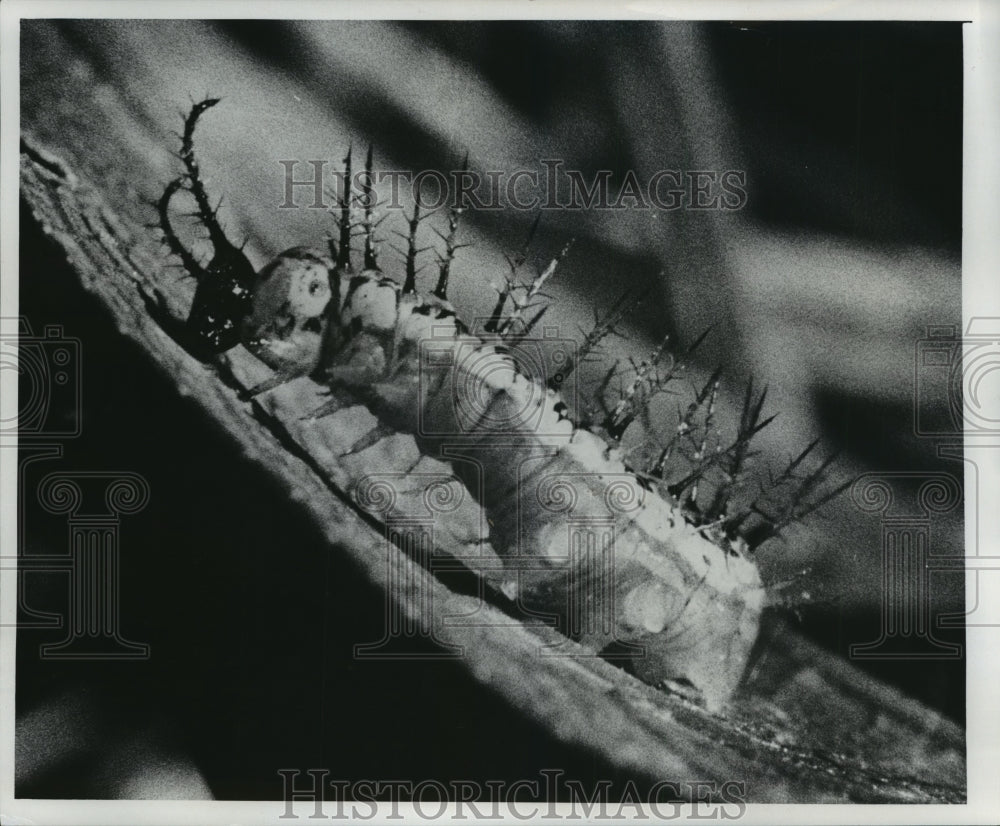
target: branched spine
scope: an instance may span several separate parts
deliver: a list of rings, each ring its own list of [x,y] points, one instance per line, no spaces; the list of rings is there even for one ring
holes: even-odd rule
[[[435,229],[434,231],[445,243],[445,255],[439,255],[439,277],[433,294],[444,301],[447,297],[447,293],[452,264],[457,250],[467,245],[455,243],[461,216],[465,209],[464,198],[453,204],[449,211],[448,218],[448,230],[446,234]],[[462,174],[468,170],[468,155],[466,154],[462,167]]]

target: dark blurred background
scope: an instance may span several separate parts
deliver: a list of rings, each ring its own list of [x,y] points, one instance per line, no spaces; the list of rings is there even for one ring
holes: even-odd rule
[[[23,21],[22,26],[22,126],[114,190],[154,199],[174,174],[180,112],[205,93],[225,98],[199,126],[197,149],[233,238],[249,237],[248,251],[259,266],[282,248],[323,239],[330,217],[315,209],[282,210],[282,159],[328,158],[335,167],[349,142],[374,145],[379,168],[451,170],[468,153],[471,169],[538,169],[539,158],[561,158],[569,169],[646,177],[659,169],[746,171],[748,204],[737,212],[566,211],[545,213],[530,258],[540,266],[572,236],[575,247],[553,287],[553,321],[571,332],[626,289],[653,291],[604,360],[645,352],[668,331],[684,346],[713,326],[693,368],[695,377],[726,365],[724,407],[734,410],[747,376],[770,387],[769,410],[781,414],[760,440],[759,473],[778,467],[818,434],[840,458],[833,483],[871,471],[962,474],[961,463],[936,458],[937,441],[914,435],[914,357],[927,326],[961,324],[962,32],[958,23],[318,22],[242,21]],[[282,792],[275,768],[329,766],[337,777],[529,777],[540,767],[562,766],[580,778],[614,777],[614,770],[569,750],[477,686],[453,664],[354,664],[349,645],[378,635],[383,602],[357,571],[343,569],[285,496],[127,343],[67,273],[61,256],[22,212],[20,309],[36,329],[55,323],[82,341],[83,436],[67,442],[58,468],[130,470],[149,479],[150,506],[122,522],[124,624],[128,636],[154,646],[148,663],[58,664],[37,659],[53,632],[24,631],[18,647],[19,793],[30,796],[200,794],[232,798],[274,798]],[[879,637],[881,600],[880,524],[844,496],[815,518],[761,549],[761,565],[774,582],[794,577],[815,599],[793,606],[803,631],[839,653]],[[506,271],[503,254],[519,248],[535,214],[468,213],[452,293],[468,317],[489,311],[492,283]],[[859,662],[964,725],[964,660]],[[87,112],[96,106],[128,113],[137,123],[127,152],[104,150]],[[25,547],[63,550],[65,523],[45,515],[32,503],[29,473]],[[962,575],[944,574],[932,578],[932,613],[964,610]],[[933,553],[963,553],[961,507],[932,525]],[[80,113],[74,129],[46,132],[46,107],[71,107]],[[162,171],[155,181],[122,173],[132,156]],[[142,780],[119,768],[130,761],[163,768]],[[39,579],[29,593],[39,606],[58,598]],[[93,738],[109,745],[95,758]]]

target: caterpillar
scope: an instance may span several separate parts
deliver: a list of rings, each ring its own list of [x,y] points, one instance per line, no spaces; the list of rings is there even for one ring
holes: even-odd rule
[[[274,372],[243,395],[250,400],[303,380],[319,390],[345,391],[359,399],[386,432],[412,435],[422,455],[449,462],[454,478],[482,509],[489,526],[478,539],[492,547],[501,562],[479,569],[480,576],[531,614],[552,617],[586,649],[623,660],[642,681],[687,686],[711,709],[725,705],[740,684],[768,597],[743,527],[749,513],[728,515],[719,500],[702,513],[690,493],[711,466],[734,470],[745,458],[750,437],[769,422],[759,420],[764,397],[748,389],[737,442],[700,462],[677,487],[663,482],[671,446],[664,447],[648,472],[639,472],[625,460],[619,441],[649,391],[664,380],[657,371],[662,349],[638,369],[634,382],[602,422],[582,426],[559,390],[584,353],[561,354],[557,369],[543,375],[529,369],[524,347],[545,309],[527,318],[565,251],[527,286],[506,285],[491,316],[469,328],[446,297],[461,208],[451,210],[437,285],[429,295],[417,292],[416,229],[421,220],[419,198],[409,223],[405,269],[401,282],[382,273],[376,252],[371,148],[360,176],[360,192],[352,194],[351,153],[346,159],[336,232],[325,247],[287,249],[257,272],[243,253],[228,240],[210,206],[193,148],[194,129],[203,113],[219,102],[212,97],[194,105],[185,119],[180,156],[186,171],[167,186],[157,204],[164,242],[197,283],[187,320],[180,324],[154,302],[149,309],[192,355],[204,362],[241,344]],[[180,239],[171,221],[171,201],[181,190],[191,193],[214,252],[204,267]],[[386,514],[377,482],[370,474],[347,480],[360,508]],[[695,411],[703,409],[710,423],[719,381],[716,373],[679,423],[678,435],[690,429]],[[334,392],[324,404],[299,411],[301,428],[316,427],[342,404]],[[824,498],[764,522],[768,533],[828,500]],[[355,270],[351,246],[359,209],[364,239],[361,267]],[[580,346],[587,352],[614,327],[609,317]],[[372,446],[372,437],[342,454]],[[726,499],[722,484],[715,499]]]

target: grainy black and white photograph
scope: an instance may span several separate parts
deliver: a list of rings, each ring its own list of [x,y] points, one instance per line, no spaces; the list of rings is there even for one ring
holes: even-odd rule
[[[12,823],[538,820],[759,820],[762,804],[843,804],[843,822],[989,822],[998,812],[981,738],[997,726],[980,701],[997,667],[981,655],[997,640],[996,460],[1000,429],[1000,305],[968,246],[996,143],[969,151],[969,130],[995,142],[997,121],[968,70],[988,30],[975,7],[929,8],[925,19],[818,19],[720,19],[706,6],[610,10],[580,20],[568,5],[511,4],[500,20],[484,6],[372,7],[301,5],[206,4],[203,20],[171,2],[115,10],[84,3],[5,5],[3,301],[0,338],[3,479],[0,818]]]

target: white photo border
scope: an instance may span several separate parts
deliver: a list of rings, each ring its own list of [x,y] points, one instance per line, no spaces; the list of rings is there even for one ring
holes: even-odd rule
[[[87,18],[504,19],[642,19],[859,21],[864,20],[964,21],[963,324],[973,316],[1000,316],[1000,278],[996,275],[1000,223],[1000,3],[869,0],[837,3],[781,0],[740,2],[699,0],[634,0],[626,3],[543,0],[474,3],[469,0],[370,0],[364,3],[330,2],[260,2],[253,0],[133,3],[83,0],[9,0],[0,6],[0,59],[3,71],[0,92],[0,217],[2,221],[0,317],[18,315],[18,238],[19,20],[33,18]],[[742,821],[748,824],[807,823],[995,823],[1000,810],[1000,749],[1000,716],[997,712],[996,687],[1000,685],[999,628],[967,628],[968,675],[967,706],[968,803],[964,805],[749,805]],[[0,769],[0,820],[7,824],[145,824],[178,823],[219,824],[281,823],[282,802],[87,801],[14,799],[14,723],[16,575],[7,569],[0,572]],[[0,547],[16,547],[16,464],[4,455],[0,469]],[[980,514],[980,554],[1000,557],[1000,510]],[[984,577],[982,598],[1000,604],[1000,577]],[[401,822],[422,822],[407,805],[400,804]],[[8,405],[16,398],[17,380],[3,383]],[[967,518],[966,532],[976,528]],[[996,466],[980,472],[998,473]]]

